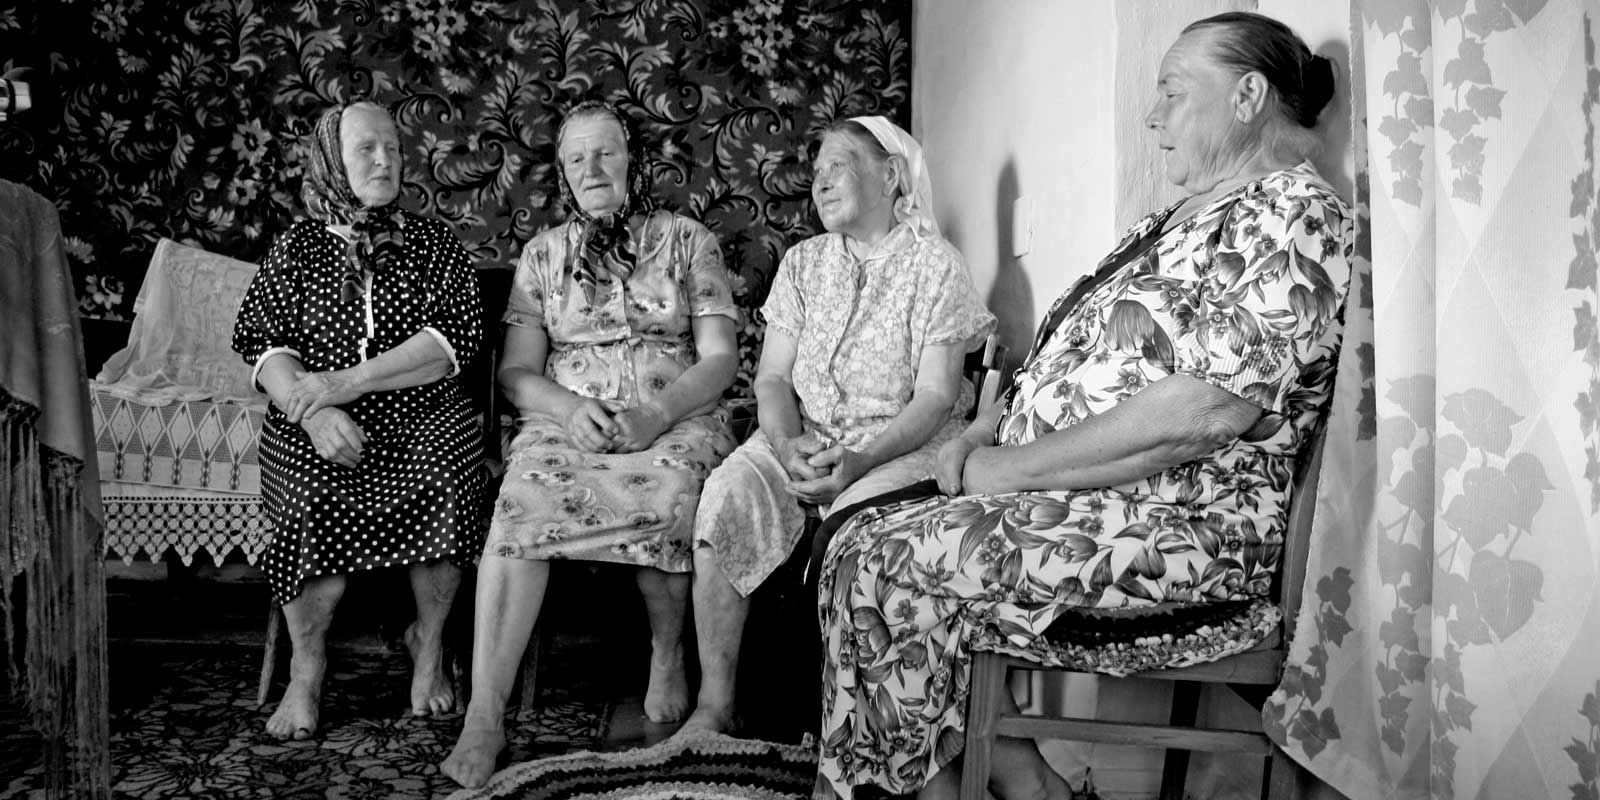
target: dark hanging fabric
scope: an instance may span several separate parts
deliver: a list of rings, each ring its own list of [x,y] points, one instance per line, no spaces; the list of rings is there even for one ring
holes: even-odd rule
[[[0,179],[0,607],[11,687],[23,690],[30,717],[45,742],[46,798],[111,798],[107,692],[102,517],[93,450],[92,423],[73,283],[67,266],[56,208],[27,188]],[[23,672],[15,661],[14,592],[19,581],[24,591]]]

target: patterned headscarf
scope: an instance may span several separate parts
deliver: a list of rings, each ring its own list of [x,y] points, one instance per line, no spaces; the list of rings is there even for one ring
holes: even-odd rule
[[[895,204],[895,218],[911,227],[916,236],[940,235],[939,227],[933,213],[931,182],[920,144],[908,133],[883,116],[857,116],[850,119],[866,128],[882,145],[889,154],[902,156],[906,168],[900,172],[901,197]]]
[[[403,244],[402,220],[397,203],[393,202],[377,207],[366,207],[352,190],[346,166],[343,161],[340,125],[343,113],[354,104],[344,104],[329,109],[322,114],[311,134],[302,192],[304,202],[311,217],[328,225],[350,225],[354,231],[346,249],[346,269],[341,278],[341,300],[350,302],[360,297],[364,290],[364,271],[378,273],[400,264]]]
[[[565,116],[557,134],[558,149],[570,122],[583,117],[611,116],[621,128],[628,157],[628,184],[623,206],[615,212],[594,216],[580,207],[568,182],[558,154],[557,173],[558,191],[563,207],[581,226],[576,262],[572,274],[592,305],[598,284],[612,276],[623,282],[631,275],[637,264],[637,255],[628,221],[631,214],[652,212],[657,204],[649,190],[646,162],[640,139],[633,130],[630,120],[611,104],[591,99],[574,106]]]

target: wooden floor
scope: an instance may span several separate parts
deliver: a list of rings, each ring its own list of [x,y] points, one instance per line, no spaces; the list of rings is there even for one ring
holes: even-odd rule
[[[540,674],[547,690],[562,690],[562,680],[581,680],[598,687],[611,704],[606,749],[622,749],[652,744],[673,734],[677,725],[652,723],[644,716],[642,704],[648,669],[648,624],[630,572],[625,566],[557,564],[543,614],[549,651],[584,652],[582,675],[572,676],[548,659]],[[107,583],[108,635],[112,642],[225,643],[260,648],[264,639],[269,592],[257,569],[241,564],[188,568],[175,564],[109,562]],[[747,630],[740,680],[746,736],[793,743],[817,728],[817,684],[814,609],[799,600],[800,591],[757,594]],[[331,649],[385,650],[410,621],[412,610],[403,573],[371,574],[353,579],[336,615],[329,639]],[[450,627],[460,652],[470,653],[470,584],[465,582]],[[686,638],[692,691],[698,680],[691,630]],[[272,696],[280,694],[288,650],[285,637]]]

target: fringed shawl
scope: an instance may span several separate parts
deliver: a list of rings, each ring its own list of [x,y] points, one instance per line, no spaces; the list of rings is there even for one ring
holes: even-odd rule
[[[0,607],[11,687],[24,686],[32,720],[45,741],[46,798],[110,798],[110,779],[101,511],[97,475],[92,466],[92,424],[72,280],[66,262],[57,212],[51,204],[27,188],[0,179]],[[19,574],[24,578],[26,611],[25,672],[20,682],[14,656],[12,589]]]

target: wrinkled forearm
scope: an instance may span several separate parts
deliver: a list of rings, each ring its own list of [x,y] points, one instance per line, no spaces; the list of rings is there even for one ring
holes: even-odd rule
[[[281,409],[287,405],[288,393],[293,384],[308,373],[297,357],[288,353],[280,352],[269,356],[260,366],[257,376],[257,380],[272,402]]]
[[[753,388],[756,396],[758,426],[775,446],[781,441],[799,436],[804,430],[798,399],[791,382],[787,379],[758,375]]]
[[[962,480],[970,492],[997,493],[1042,490],[1069,490],[1116,486],[1134,482],[1212,452],[1237,436],[1230,431],[1202,420],[1175,418],[1150,418],[1137,425],[1135,420],[1100,415],[1046,435],[1025,445],[1006,447],[982,447],[968,456]]]
[[[363,394],[429,384],[448,376],[451,366],[450,357],[431,334],[419,332],[397,346],[355,366],[343,371],[351,377]]]
[[[732,383],[737,372],[738,358],[735,354],[719,353],[702,358],[679,375],[675,380],[648,402],[660,411],[663,419],[668,427],[688,417],[708,411]]]
[[[914,394],[911,400],[880,434],[859,451],[868,470],[925,446],[948,421],[955,398],[952,393],[923,391]]]
[[[537,413],[556,419],[566,419],[582,399],[579,395],[545,376],[538,370],[525,365],[507,365],[498,370],[497,378],[507,397],[522,415]]]

